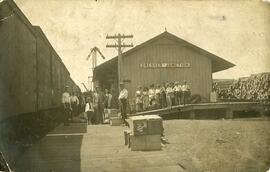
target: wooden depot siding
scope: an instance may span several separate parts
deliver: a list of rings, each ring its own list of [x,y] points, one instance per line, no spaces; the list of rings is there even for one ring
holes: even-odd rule
[[[186,79],[189,85],[190,85],[192,94],[199,94],[205,98],[209,99],[209,95],[211,91],[212,85],[212,68],[210,59],[198,53],[189,47],[184,44],[179,43],[169,39],[165,37],[160,39],[153,42],[148,45],[141,48],[123,57],[123,68],[122,66],[124,80],[130,80],[130,83],[126,83],[126,86],[129,92],[130,98],[134,98],[134,95],[138,85],[143,86],[148,86],[153,83],[156,84],[161,84],[164,82],[178,81],[181,82]],[[192,67],[188,68],[141,68],[139,65],[143,63],[190,63]]]
[[[210,93],[212,89],[212,73],[228,69],[236,65],[229,62],[178,37],[166,31],[149,40],[138,45],[122,54],[122,58],[123,62],[121,71],[122,75],[121,80],[124,81],[129,92],[130,103],[133,104],[135,92],[138,86],[146,86],[148,87],[152,84],[163,84],[163,82],[173,82],[177,81],[183,83],[183,80],[186,80],[190,86],[192,95],[199,94],[209,101]],[[94,71],[94,81],[105,88],[110,88],[111,83],[118,83],[118,76],[117,72],[111,72],[117,70],[118,57],[115,57],[110,60],[96,67]],[[139,66],[142,64],[157,64],[162,65],[165,64],[182,65],[180,67],[175,68],[169,67],[160,67]],[[182,67],[185,63],[191,64],[189,68]],[[110,82],[107,78],[114,79]],[[117,87],[112,88],[117,90]],[[109,77],[111,75],[114,77]]]

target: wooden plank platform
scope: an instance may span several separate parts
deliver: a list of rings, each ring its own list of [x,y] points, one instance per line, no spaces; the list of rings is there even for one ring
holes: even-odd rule
[[[194,119],[196,115],[195,110],[197,113],[201,110],[213,110],[222,109],[224,110],[226,114],[226,118],[233,118],[233,112],[236,111],[257,111],[262,115],[263,106],[261,103],[257,102],[218,102],[216,103],[207,103],[193,104],[179,105],[166,108],[153,110],[141,112],[139,112],[135,114],[131,114],[131,116],[136,115],[145,115],[156,114],[162,116],[164,116],[177,113],[185,112],[189,112],[191,117],[189,118]]]
[[[98,125],[90,126],[83,124],[73,124],[70,126],[60,126],[50,133],[16,160],[15,168],[16,172],[64,172],[68,171],[77,172],[135,172],[139,171],[150,172],[158,172],[205,171],[244,171],[252,169],[251,171],[265,171],[269,167],[270,143],[268,142],[270,138],[270,121],[263,120],[255,121],[212,120],[171,120],[164,121],[165,135],[169,143],[164,145],[161,151],[132,151],[124,145],[124,135],[123,131],[128,128],[121,126]],[[83,132],[86,127],[87,132]]]
[[[87,133],[77,133],[83,127],[78,125],[85,125],[82,123],[65,127],[63,126],[56,128],[56,130],[50,133],[36,145],[32,147],[29,151],[24,154],[16,164],[16,171],[42,171],[46,172],[51,171],[59,172],[60,171],[83,171],[88,172],[111,171],[115,172],[122,171],[155,171],[159,172],[168,171],[182,171],[180,167],[170,159],[170,158],[166,153],[161,151],[145,152],[133,152],[124,145],[124,134],[123,132],[126,128],[122,126],[118,126],[112,127],[108,125],[102,125],[86,126],[88,131]],[[167,163],[159,163],[164,161]],[[72,134],[73,129],[75,132]]]

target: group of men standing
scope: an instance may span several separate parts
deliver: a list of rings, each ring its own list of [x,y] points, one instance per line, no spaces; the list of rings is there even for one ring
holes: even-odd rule
[[[105,94],[98,85],[97,87],[96,85],[95,89],[87,98],[88,101],[87,104],[91,112],[90,114],[89,111],[86,107],[85,111],[87,114],[88,120],[88,124],[100,124],[104,123],[105,114],[104,113],[104,109],[106,108],[110,108],[111,104],[111,99],[112,95],[107,91],[109,90],[105,90]]]
[[[186,81],[184,80],[182,84],[179,82],[171,82],[163,83],[163,85],[162,86],[158,84],[157,85],[151,84],[150,87],[143,87],[139,86],[135,94],[136,100],[136,111],[138,112],[152,109],[156,109],[174,106],[175,105],[185,104],[188,103],[190,95],[191,95],[190,88]]]
[[[79,95],[75,92],[72,92],[72,94],[69,94],[68,90],[68,86],[65,87],[65,91],[62,95],[62,103],[64,111],[64,124],[67,125],[68,125],[70,120],[77,116],[84,110],[85,100],[83,97],[84,96]]]
[[[105,116],[104,109],[108,109],[112,108],[112,103],[113,97],[110,91],[106,89],[104,91],[97,85],[92,93],[92,91],[84,97],[83,95],[80,101],[76,94],[70,95],[67,90],[63,93],[62,98],[62,102],[64,110],[65,124],[67,124],[75,116],[76,116],[82,112],[81,109],[87,114],[87,120],[88,124],[100,124],[104,123]],[[182,85],[178,82],[165,83],[161,86],[152,84],[149,89],[146,87],[139,87],[136,93],[136,112],[140,111],[149,110],[151,106],[155,108],[163,108],[181,104],[186,104],[190,95],[190,88],[186,81],[184,80]],[[128,100],[128,92],[123,82],[119,82],[120,90],[118,98],[119,106],[124,123],[126,124]]]
[[[70,95],[68,91],[68,87],[66,87],[65,91],[62,95],[62,100],[64,116],[64,125],[68,125],[71,120],[82,112],[84,112],[87,116],[87,123],[90,124],[100,124],[104,123],[105,114],[104,111],[105,108],[108,109],[112,108],[112,101],[113,97],[111,93],[108,89],[103,90],[98,86],[96,86],[94,91],[90,91],[89,93],[84,96],[79,97],[83,100],[80,101],[76,94],[74,94]],[[127,117],[128,92],[124,87],[124,83],[120,83],[120,91],[118,99],[119,103],[119,106],[124,123],[126,123],[125,120]],[[83,108],[83,111],[79,110]]]
[[[105,117],[104,110],[106,108],[111,108],[112,104],[112,95],[109,91],[109,90],[105,89],[105,91],[102,91],[100,87],[96,86],[94,91],[91,91],[86,94],[85,95],[78,98],[76,94],[72,94],[70,95],[68,91],[68,87],[66,87],[65,91],[62,95],[62,101],[64,114],[65,124],[68,125],[69,121],[73,120],[73,118],[79,115],[83,112],[87,115],[87,120],[88,124],[100,124],[104,123],[104,115]]]
[[[88,124],[99,124],[104,123],[105,114],[104,113],[104,109],[110,109],[112,106],[112,101],[113,97],[110,91],[107,89],[103,92],[99,86],[98,87],[97,85],[95,90],[91,95],[93,96],[88,97],[85,111],[87,114],[88,120]],[[119,106],[124,123],[127,124],[125,120],[127,117],[127,111],[128,97],[128,93],[127,89],[124,88],[124,83],[120,83],[120,91],[118,99],[119,103]]]

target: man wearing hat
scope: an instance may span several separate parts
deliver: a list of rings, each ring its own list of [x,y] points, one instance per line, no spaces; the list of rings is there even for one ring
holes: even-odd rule
[[[119,99],[120,107],[121,115],[123,120],[126,125],[128,125],[128,123],[124,120],[127,119],[127,111],[126,113],[127,106],[128,92],[123,82],[120,82],[120,93],[118,99]]]
[[[62,95],[62,103],[63,107],[64,119],[64,125],[68,125],[68,121],[71,115],[72,107],[71,109],[71,104],[70,95],[68,91],[68,87],[66,84],[65,89],[65,90],[63,94]]]

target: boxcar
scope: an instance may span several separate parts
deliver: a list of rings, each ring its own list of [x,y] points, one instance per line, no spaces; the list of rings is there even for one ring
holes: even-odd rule
[[[37,108],[39,110],[43,110],[51,108],[52,104],[52,94],[51,89],[52,91],[51,74],[51,47],[46,37],[42,31],[39,26],[34,26],[34,28],[36,35],[37,46],[36,50],[37,60],[37,99],[38,103]]]
[[[54,107],[59,106],[61,103],[61,93],[62,95],[61,88],[61,60],[58,55],[55,51],[52,51],[52,72],[52,106]]]
[[[66,84],[67,86],[67,79],[70,75],[67,69],[63,63],[62,62],[61,69],[61,83],[62,93],[65,89]]]
[[[36,81],[37,76],[36,75],[36,40],[31,23],[27,19],[22,13],[17,12],[18,8],[14,8],[11,3],[7,3],[7,1],[3,1],[1,4],[0,11],[2,17],[9,16],[9,18],[1,21],[0,30],[0,34],[1,44],[0,48],[1,58],[1,76],[0,80],[1,86],[1,91],[0,119],[4,119],[8,116],[10,116],[21,113],[27,113],[36,111],[36,103],[37,97],[36,90],[37,86]]]
[[[1,151],[8,153],[13,156],[8,156],[16,159],[13,153],[26,148],[22,145],[29,144],[33,144],[38,139],[45,135],[49,131],[61,123],[63,119],[63,114],[61,110],[61,96],[65,86],[70,78],[69,73],[62,61],[40,28],[31,24],[18,7],[13,0],[8,0],[0,2],[0,40],[1,44],[0,49],[0,147]],[[73,88],[77,85],[73,82],[70,82]],[[6,145],[12,145],[12,152]]]
[[[61,106],[61,96],[64,90],[65,85],[70,85],[70,92],[74,89],[78,90],[77,86],[71,78],[69,72],[41,29],[37,26],[33,26],[12,0],[8,1],[4,1],[0,3],[0,17],[6,19],[0,21],[0,38],[1,42],[0,51],[0,97],[0,121],[6,118],[19,114],[23,114],[30,113],[57,107]]]

